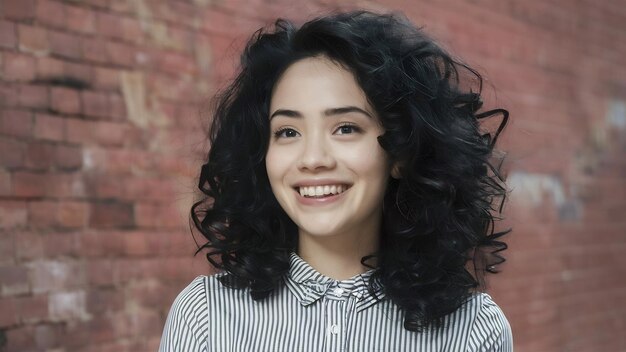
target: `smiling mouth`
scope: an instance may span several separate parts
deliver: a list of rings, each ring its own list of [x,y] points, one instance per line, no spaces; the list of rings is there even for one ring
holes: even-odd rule
[[[344,184],[339,184],[337,185],[309,186],[297,187],[293,189],[303,197],[308,198],[323,198],[340,194],[347,190],[352,186]]]

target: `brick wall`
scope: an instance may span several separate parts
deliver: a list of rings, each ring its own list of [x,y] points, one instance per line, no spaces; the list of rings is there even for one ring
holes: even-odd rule
[[[208,121],[199,117],[207,97],[231,75],[243,39],[278,14],[297,19],[336,7],[339,1],[327,0],[317,2],[209,0],[148,1],[94,0],[0,0],[0,351],[156,350],[166,314],[175,295],[196,275],[212,270],[201,257],[193,258],[194,244],[188,229],[187,212],[194,195],[194,179],[207,146],[202,132]],[[517,351],[626,351],[626,221],[626,157],[626,70],[622,64],[626,53],[626,7],[619,2],[561,1],[438,0],[434,1],[341,1],[342,6],[401,10],[488,77],[487,102],[509,108],[513,120],[503,135],[501,147],[509,152],[507,170],[512,193],[505,211],[507,226],[513,227],[505,271],[490,280],[491,292],[511,320]]]

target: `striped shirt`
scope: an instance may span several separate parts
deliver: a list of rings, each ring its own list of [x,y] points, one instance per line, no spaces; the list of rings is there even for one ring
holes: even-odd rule
[[[387,351],[513,351],[512,338],[510,326],[502,311],[486,293],[475,293],[465,305],[445,318],[445,328],[439,329],[431,328],[421,332],[412,332],[403,328],[403,313],[390,299],[386,299],[379,281],[375,284],[378,301],[368,293],[366,285],[375,268],[346,280],[338,281],[321,274],[293,252],[290,257],[290,269],[283,282],[271,296],[257,302],[250,298],[249,289],[232,289],[223,286],[216,278],[225,273],[198,277],[180,293],[174,302],[168,316],[161,341],[160,351]]]

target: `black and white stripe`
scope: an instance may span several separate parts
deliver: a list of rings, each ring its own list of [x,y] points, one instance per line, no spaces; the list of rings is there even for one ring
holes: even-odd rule
[[[381,286],[376,282],[378,301],[367,292],[366,284],[373,270],[342,281],[336,281],[320,274],[294,252],[291,257],[291,268],[284,284],[265,300],[254,301],[250,298],[248,290],[237,290],[223,287],[216,278],[224,273],[208,276],[200,276],[181,292],[174,302],[169,314],[162,337],[160,351],[386,351],[513,351],[512,335],[509,323],[501,310],[486,293],[476,293],[469,302],[456,312],[446,317],[444,329],[431,329],[421,333],[411,332],[403,328],[403,314],[392,301],[385,298]]]

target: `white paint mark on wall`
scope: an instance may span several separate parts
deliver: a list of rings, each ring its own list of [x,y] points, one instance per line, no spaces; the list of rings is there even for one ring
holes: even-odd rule
[[[565,193],[562,183],[558,177],[552,175],[521,172],[512,172],[507,179],[507,184],[512,190],[512,194],[515,199],[528,202],[532,206],[539,206],[547,195],[555,206],[558,216],[562,220],[575,220],[580,218],[583,211],[583,207],[579,199],[572,197],[568,198]]]
[[[531,201],[533,205],[538,205],[542,202],[544,194],[548,194],[556,205],[559,206],[563,205],[566,201],[565,195],[562,184],[558,178],[552,175],[527,173],[525,172],[512,172],[507,179],[507,184],[513,191],[516,196],[520,196]]]
[[[49,296],[49,303],[48,305],[50,318],[54,320],[83,319],[87,319],[89,316],[86,312],[86,297],[84,291],[74,291],[70,292],[61,292],[51,293]]]
[[[626,102],[619,100],[613,100],[608,102],[608,106],[607,110],[606,119],[608,125],[615,128],[622,129],[626,128]]]

